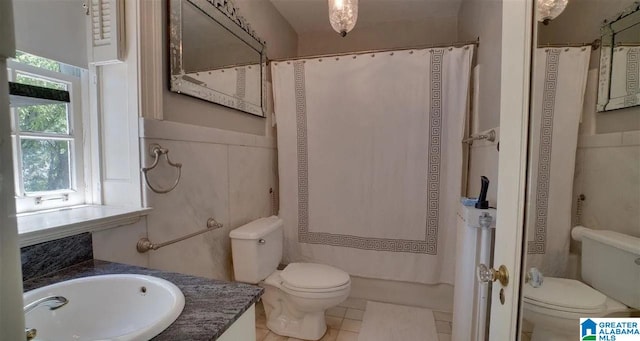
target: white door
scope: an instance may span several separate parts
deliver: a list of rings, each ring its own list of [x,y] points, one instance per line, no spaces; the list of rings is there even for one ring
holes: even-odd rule
[[[488,340],[504,341],[517,339],[522,250],[526,173],[527,139],[529,108],[529,89],[532,39],[533,0],[503,0],[502,37],[502,63],[500,117],[500,148],[497,205],[497,219],[493,265],[496,270],[501,265],[505,266],[509,274],[508,284],[504,287],[498,280],[492,285],[491,308]]]
[[[24,340],[24,318],[22,312],[22,279],[18,247],[18,239],[15,215],[15,197],[13,178],[12,151],[10,131],[10,124],[7,71],[6,64],[6,58],[13,56],[15,52],[11,1],[0,1],[0,340]]]

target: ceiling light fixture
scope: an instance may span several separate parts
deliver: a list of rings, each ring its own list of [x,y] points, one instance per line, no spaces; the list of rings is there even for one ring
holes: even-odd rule
[[[358,0],[328,0],[329,20],[333,29],[343,37],[345,37],[354,27],[356,23],[358,15]]]
[[[537,20],[541,22],[546,25],[548,25],[550,21],[554,19],[563,12],[567,5],[568,0],[537,0]]]

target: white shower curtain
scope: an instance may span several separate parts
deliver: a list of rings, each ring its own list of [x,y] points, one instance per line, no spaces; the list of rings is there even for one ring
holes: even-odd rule
[[[636,46],[624,46],[622,47],[617,47],[613,49],[612,65],[614,65],[611,70],[610,97],[623,97],[624,107],[638,105],[640,102],[640,47]]]
[[[585,47],[579,48],[540,48],[536,50],[532,94],[531,141],[527,206],[528,252],[527,262],[529,267],[536,266],[547,276],[565,276],[569,252],[574,171],[580,118],[581,117],[591,50]]]
[[[358,276],[426,283],[454,283],[456,208],[461,192],[463,126],[466,117],[473,45],[459,48],[444,48],[351,55],[272,63],[275,110],[278,129],[278,150],[280,189],[280,214],[285,224],[285,260],[318,262],[332,265]]]

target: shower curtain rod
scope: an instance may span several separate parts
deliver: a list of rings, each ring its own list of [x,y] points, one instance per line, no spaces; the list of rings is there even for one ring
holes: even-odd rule
[[[442,44],[424,45],[411,47],[399,48],[394,48],[371,50],[359,51],[347,52],[331,54],[313,55],[290,58],[272,59],[267,62],[269,63],[274,62],[295,61],[293,60],[310,59],[318,58],[335,57],[353,55],[357,55],[374,53],[389,52],[412,50],[433,48],[456,47],[460,47],[468,45],[475,45],[479,47],[480,41],[479,37],[473,41],[469,41],[457,42],[446,44]]]
[[[597,50],[601,45],[601,40],[596,38],[593,42],[589,43],[573,43],[551,44],[542,44],[538,45],[538,48],[553,48],[572,47],[583,47],[590,46],[592,50]]]

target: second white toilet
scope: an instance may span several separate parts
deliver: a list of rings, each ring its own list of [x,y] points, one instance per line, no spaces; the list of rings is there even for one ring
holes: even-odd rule
[[[582,242],[582,277],[585,283],[571,279],[546,277],[541,287],[536,288],[526,285],[523,290],[524,318],[534,325],[532,337],[532,341],[563,341],[580,340],[579,325],[580,318],[593,317],[615,317],[626,316],[640,309],[640,288],[638,284],[640,277],[640,238],[604,230],[594,230],[582,227],[575,227],[572,231],[572,238]]]
[[[327,265],[310,263],[291,263],[281,271],[276,270],[282,258],[283,246],[283,221],[275,215],[253,221],[230,232],[235,280],[262,286],[265,290],[263,299],[267,320],[267,327],[276,334],[308,340],[318,340],[323,336],[327,328],[325,320],[325,310],[341,303],[349,296],[351,283],[349,275],[344,271]]]

